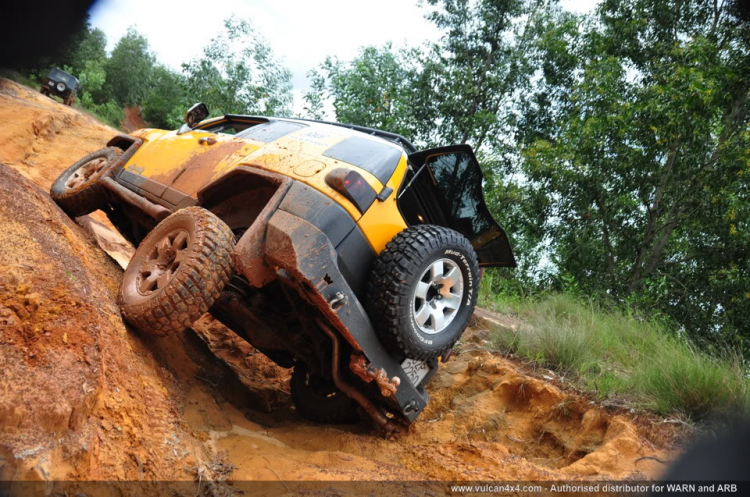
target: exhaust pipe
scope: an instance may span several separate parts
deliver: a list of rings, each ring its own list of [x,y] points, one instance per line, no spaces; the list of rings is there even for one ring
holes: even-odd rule
[[[341,377],[339,369],[340,364],[339,360],[340,346],[338,338],[334,332],[324,323],[319,319],[315,319],[316,323],[331,339],[333,343],[332,358],[332,378],[337,388],[361,405],[370,416],[377,423],[388,433],[400,431],[400,427],[391,420],[371,401],[357,389],[344,381]]]

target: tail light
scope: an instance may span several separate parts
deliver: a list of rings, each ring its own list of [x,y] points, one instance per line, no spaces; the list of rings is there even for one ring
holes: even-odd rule
[[[328,173],[325,178],[326,183],[332,188],[343,195],[354,204],[361,213],[364,213],[374,201],[376,197],[376,192],[358,172],[349,169],[341,168],[337,168]]]

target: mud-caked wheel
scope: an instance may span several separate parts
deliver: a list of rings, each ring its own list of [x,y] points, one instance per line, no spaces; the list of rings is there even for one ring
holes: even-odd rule
[[[189,207],[175,212],[157,225],[141,242],[123,276],[118,300],[122,313],[126,320],[144,333],[158,335],[182,332],[203,315],[217,299],[232,274],[232,255],[234,236],[228,226],[211,212],[199,207]]]
[[[366,302],[368,313],[383,344],[396,355],[417,360],[427,361],[444,355],[453,347],[464,331],[475,307],[479,281],[479,268],[476,254],[468,240],[460,233],[444,227],[429,225],[417,225],[402,231],[387,245],[374,264],[368,283]]]
[[[291,376],[290,387],[292,399],[299,414],[306,419],[319,423],[328,424],[349,424],[358,422],[357,403],[336,387],[332,381],[310,372],[304,363],[298,363],[294,368]]]
[[[102,207],[106,201],[104,187],[99,181],[110,169],[123,152],[120,148],[108,147],[91,153],[78,161],[60,174],[51,187],[50,194],[53,200],[71,217],[76,217],[88,214]]]

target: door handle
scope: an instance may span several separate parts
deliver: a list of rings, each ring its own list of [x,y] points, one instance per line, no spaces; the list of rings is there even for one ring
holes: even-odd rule
[[[198,143],[201,144],[212,145],[216,143],[216,139],[212,137],[204,137],[206,136],[199,138]]]

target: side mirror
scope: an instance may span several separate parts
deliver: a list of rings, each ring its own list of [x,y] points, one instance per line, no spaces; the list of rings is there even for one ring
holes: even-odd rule
[[[209,116],[209,112],[206,104],[202,103],[197,103],[188,109],[185,115],[185,121],[188,126],[192,128],[200,122],[205,119]]]

